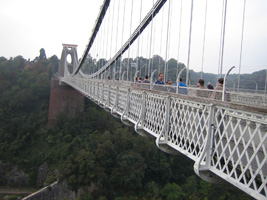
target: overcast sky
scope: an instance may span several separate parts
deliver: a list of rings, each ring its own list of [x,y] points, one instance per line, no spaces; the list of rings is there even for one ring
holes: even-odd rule
[[[44,47],[47,57],[51,57],[52,55],[56,55],[60,58],[62,47],[62,43],[73,44],[78,44],[78,56],[81,56],[90,36],[98,14],[103,1],[101,0],[47,0],[0,0],[0,22],[1,26],[0,47],[0,55],[8,58],[20,55],[27,59],[33,59],[37,56],[39,56],[39,50]]]
[[[48,0],[44,1],[38,0],[0,0],[0,23],[1,27],[0,44],[0,55],[7,58],[21,55],[26,59],[33,59],[38,56],[41,48],[45,49],[48,58],[55,54],[60,58],[63,43],[78,45],[78,57],[81,57],[90,37],[103,0]],[[242,68],[241,73],[248,73],[256,70],[267,69],[267,0],[247,0],[243,49]],[[230,67],[233,65],[238,66],[239,62],[242,13],[243,0],[228,0],[227,32],[225,42],[225,65]],[[218,47],[214,48],[215,42],[212,40],[214,32],[218,31],[217,37],[219,37],[222,0],[210,0],[208,4],[204,71],[216,73],[218,60]],[[192,43],[192,47],[190,64],[195,71],[200,71],[200,68],[202,56],[200,52],[202,51],[204,19],[204,0],[195,0],[193,23]],[[172,15],[178,14],[178,0],[174,0],[172,5],[176,9],[172,11]],[[184,16],[183,18],[186,24],[182,32],[186,35],[188,32],[188,20]],[[183,49],[180,53],[180,58],[186,65],[186,54],[183,59],[182,53],[187,54],[187,50]],[[190,0],[184,1],[184,14],[189,7]],[[184,36],[183,42],[188,46],[188,36]],[[175,32],[173,23],[179,23],[174,20],[172,22],[173,30],[171,34]],[[218,13],[218,20],[213,17],[214,13]],[[157,25],[162,21],[159,15]],[[169,57],[175,57],[177,53],[171,55],[171,51]],[[152,1],[147,1],[143,0],[143,2],[149,2],[149,8]],[[155,45],[154,54],[158,53]],[[172,45],[177,43],[171,41],[170,49]],[[163,29],[159,25],[158,29]],[[169,36],[178,38],[176,33],[176,36]],[[216,42],[217,47],[220,44]],[[238,72],[237,68],[234,73]],[[132,30],[136,29],[133,26]],[[158,32],[155,26],[156,33]]]

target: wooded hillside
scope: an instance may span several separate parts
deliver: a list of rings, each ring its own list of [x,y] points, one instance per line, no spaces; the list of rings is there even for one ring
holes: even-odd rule
[[[45,163],[49,166],[48,174],[43,184],[46,185],[56,180],[57,173],[60,181],[66,180],[72,190],[85,189],[79,200],[94,199],[114,199],[118,200],[127,199],[165,199],[170,200],[179,199],[206,200],[229,199],[252,199],[247,195],[229,184],[223,185],[218,185],[207,183],[196,176],[193,170],[193,162],[184,156],[169,155],[156,148],[155,139],[141,137],[135,133],[133,127],[127,127],[91,101],[87,100],[84,112],[79,116],[75,118],[67,116],[63,113],[59,115],[54,128],[48,128],[47,123],[49,99],[49,85],[52,74],[57,70],[59,59],[55,56],[48,58],[40,55],[33,61],[27,61],[21,56],[8,59],[1,57],[0,62],[0,162],[14,164],[29,175],[29,185],[36,185],[38,167]],[[0,181],[1,186],[6,183]],[[87,188],[91,189],[89,193]]]

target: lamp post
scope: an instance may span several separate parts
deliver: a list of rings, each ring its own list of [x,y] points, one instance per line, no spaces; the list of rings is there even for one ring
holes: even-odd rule
[[[232,66],[225,75],[224,78],[223,86],[222,101],[225,101],[226,99],[226,86],[227,78],[230,73],[232,70],[233,68],[234,70],[235,66]]]

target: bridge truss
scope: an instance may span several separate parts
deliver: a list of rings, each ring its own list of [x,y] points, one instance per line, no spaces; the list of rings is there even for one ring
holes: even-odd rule
[[[139,39],[144,31],[148,29],[153,30],[153,20],[168,0],[157,0],[142,20],[140,15],[140,23],[125,41],[120,48],[116,48],[112,57],[104,59],[96,59],[101,51],[100,47],[95,55],[89,53],[94,43],[103,44],[107,41],[103,39],[97,40],[97,36],[109,31],[100,28],[111,2],[106,0],[103,4],[90,40],[82,59],[78,64],[76,46],[64,45],[60,68],[60,82],[69,85],[80,92],[100,106],[109,111],[114,117],[118,117],[125,125],[134,125],[136,132],[141,135],[154,137],[158,148],[167,153],[184,155],[195,161],[194,170],[204,180],[215,183],[227,181],[257,199],[267,199],[267,139],[266,95],[250,95],[242,93],[228,92],[231,98],[231,102],[214,100],[209,95],[204,98],[196,97],[196,89],[187,87],[187,95],[178,94],[179,86],[160,87],[153,84],[153,60],[146,64],[147,72],[151,77],[150,84],[140,84],[134,81],[137,76],[142,70],[138,63],[139,51],[139,46],[137,46],[137,56],[135,73],[131,78],[129,73],[130,61],[130,49],[135,43],[140,43]],[[122,58],[128,54],[127,67],[123,65]],[[69,53],[72,58],[72,63],[68,63],[66,58]],[[153,37],[151,30],[150,36],[149,40]],[[117,30],[121,29],[118,24]],[[125,72],[127,77],[124,81]],[[167,67],[165,62],[165,73]],[[167,38],[166,43],[170,43]]]

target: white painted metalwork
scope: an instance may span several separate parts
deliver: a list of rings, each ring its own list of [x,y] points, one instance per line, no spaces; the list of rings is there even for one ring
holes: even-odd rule
[[[139,87],[133,87],[127,82],[108,80],[89,79],[73,77],[62,77],[61,82],[65,83],[76,89],[96,103],[112,113],[116,117],[120,117],[123,123],[130,125],[134,125],[137,133],[143,136],[152,136],[156,138],[156,143],[159,148],[165,152],[175,154],[180,153],[190,158],[195,161],[194,169],[196,173],[205,180],[212,182],[218,182],[223,179],[234,185],[255,198],[260,199],[267,199],[267,193],[267,115],[266,117],[267,110],[249,106],[246,107],[228,102],[215,101],[210,98],[199,98],[186,95],[181,95],[160,90],[159,91],[149,90]]]
[[[110,0],[105,0],[90,40],[79,66],[77,61],[73,62],[72,70],[69,71],[65,57],[68,52],[63,53],[62,64],[60,68],[60,82],[69,85],[109,112],[115,117],[120,118],[124,124],[134,126],[136,132],[141,135],[154,137],[158,148],[165,152],[175,154],[182,154],[195,161],[194,168],[196,174],[206,181],[215,182],[227,181],[257,199],[267,199],[267,115],[267,95],[253,92],[249,93],[231,91],[224,86],[224,90],[217,90],[199,89],[195,87],[179,87],[179,78],[183,69],[177,77],[177,86],[163,85],[153,85],[153,77],[156,69],[150,75],[150,83],[140,83],[128,81],[128,71],[121,72],[116,72],[116,63],[121,62],[124,54],[155,17],[167,0],[157,0],[134,32],[130,32],[130,37],[111,59],[106,62],[98,71],[93,71],[93,65],[91,74],[86,74],[79,70],[84,62],[96,36],[109,5]],[[187,69],[189,70],[190,51],[190,37],[189,43]],[[223,60],[223,45],[220,49],[220,65]],[[191,6],[190,35],[191,31],[192,13],[193,3]],[[119,73],[119,80],[115,80],[115,73]],[[151,64],[148,71],[152,71],[153,59]],[[124,81],[124,76],[127,72],[127,81]],[[150,41],[152,41],[152,24]],[[137,69],[134,78],[137,77],[138,71]],[[150,52],[152,46],[152,42],[150,42]],[[186,81],[188,82],[188,70]],[[130,63],[128,58],[128,67]]]

